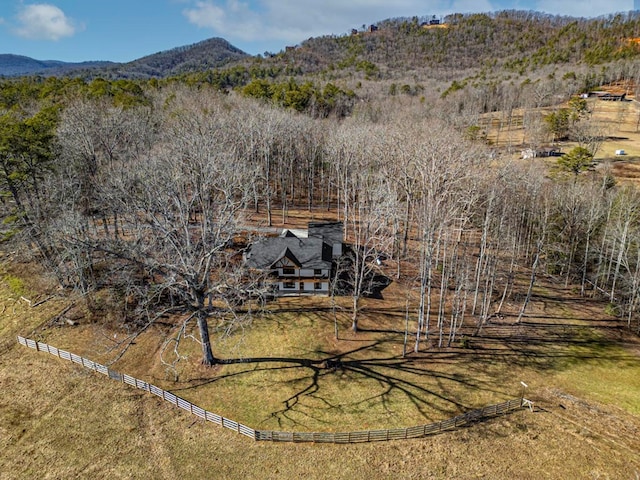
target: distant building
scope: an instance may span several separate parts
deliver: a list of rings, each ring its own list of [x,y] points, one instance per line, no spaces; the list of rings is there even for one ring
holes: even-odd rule
[[[606,101],[624,101],[626,97],[626,93],[620,94],[605,93],[601,95],[598,95],[598,99]]]
[[[583,93],[580,95],[582,98],[586,98],[595,97],[601,100],[608,101],[624,101],[626,98],[626,93],[616,94],[606,91],[591,91],[587,93]]]
[[[421,27],[426,28],[434,27],[439,28],[445,28],[448,26],[441,20],[443,19],[439,18],[435,15],[434,15],[427,21],[423,21],[420,25]]]
[[[522,151],[521,155],[523,159],[537,158],[556,157],[562,155],[560,149],[553,147],[541,147],[543,148],[533,149],[529,148]]]

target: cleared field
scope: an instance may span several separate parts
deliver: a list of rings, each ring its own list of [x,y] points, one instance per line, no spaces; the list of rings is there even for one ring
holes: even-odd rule
[[[523,411],[468,428],[418,440],[346,446],[259,443],[197,419],[141,391],[108,380],[74,365],[17,345],[14,335],[34,333],[49,343],[101,361],[108,360],[107,348],[122,332],[104,330],[100,325],[47,326],[47,320],[64,308],[67,300],[54,298],[32,309],[20,296],[33,301],[43,295],[5,272],[0,287],[2,306],[0,368],[0,478],[148,478],[253,478],[258,474],[267,478],[633,478],[640,472],[640,341],[605,313],[601,301],[579,298],[570,290],[544,281],[537,290],[524,323],[515,325],[508,309],[504,318],[486,326],[481,334],[460,345],[401,358],[405,307],[396,286],[385,290],[383,300],[368,300],[358,335],[347,331],[347,312],[339,313],[340,339],[333,338],[333,310],[327,307],[327,299],[282,299],[272,306],[273,313],[255,321],[252,327],[217,342],[213,349],[220,358],[251,361],[209,368],[199,366],[197,345],[191,344],[191,357],[179,363],[177,383],[158,360],[158,350],[171,326],[157,326],[138,338],[114,368],[152,382],[206,408],[259,428],[334,430],[420,424],[520,394],[520,380],[528,382],[527,396],[538,402],[538,412]],[[342,364],[336,370],[321,368],[322,359],[339,357]]]
[[[640,176],[640,102],[631,96],[629,100],[621,102],[603,101],[594,98],[587,101],[590,111],[590,118],[595,125],[599,125],[605,138],[595,155],[595,160],[600,164],[599,168],[611,168],[612,173],[620,180],[637,183]],[[482,124],[487,134],[487,139],[498,147],[508,149],[514,157],[520,157],[521,151],[526,148],[527,136],[523,124],[523,111],[515,110],[511,123],[507,125],[505,119],[500,120],[500,113],[490,114],[482,118]],[[573,142],[561,142],[557,145],[565,154],[578,144]],[[552,109],[542,109],[541,114],[551,113]],[[552,163],[556,160],[552,158],[543,160],[547,163]],[[625,155],[616,155],[617,150],[623,150]]]

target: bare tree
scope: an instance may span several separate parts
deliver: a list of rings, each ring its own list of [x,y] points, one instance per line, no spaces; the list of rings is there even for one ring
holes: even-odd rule
[[[387,159],[385,149],[381,147],[381,136],[376,134],[375,129],[363,129],[358,126],[344,125],[344,130],[333,141],[334,152],[338,152],[339,157],[334,159],[338,164],[341,181],[341,194],[343,201],[345,232],[349,247],[346,255],[348,259],[348,272],[352,302],[352,331],[357,331],[361,298],[382,288],[379,261],[390,256],[393,243],[393,220],[396,215],[397,197],[390,178],[384,174],[382,166]]]
[[[417,129],[410,138],[417,143],[416,167],[420,184],[419,201],[416,214],[419,234],[418,253],[420,277],[420,289],[417,326],[414,351],[418,352],[422,335],[428,335],[431,310],[432,292],[434,273],[441,265],[439,251],[443,252],[442,259],[455,258],[461,233],[469,218],[470,208],[474,202],[473,190],[469,181],[474,175],[475,170],[481,159],[475,151],[467,146],[463,140],[457,136],[451,139],[451,133],[445,133],[444,126],[430,123],[431,136],[426,139],[421,138]],[[447,275],[462,281],[464,277],[442,267],[440,288],[441,292],[439,305],[444,306]],[[439,327],[443,327],[443,309],[439,308]],[[459,263],[444,263],[453,269]],[[453,235],[453,229],[459,232]]]
[[[242,223],[242,213],[250,194],[244,164],[233,161],[239,133],[229,121],[224,99],[190,92],[175,104],[167,103],[163,122],[154,148],[144,153],[126,155],[126,163],[113,156],[105,164],[97,166],[93,181],[103,206],[103,221],[111,223],[115,213],[107,217],[106,212],[117,212],[120,226],[114,231],[95,231],[87,235],[74,234],[70,236],[74,244],[100,253],[109,262],[104,265],[129,301],[156,313],[168,307],[192,312],[186,319],[196,318],[204,363],[211,366],[215,361],[209,336],[208,319],[212,314],[234,315],[238,306],[248,304],[261,293],[258,282],[246,275],[238,249],[234,245]],[[88,214],[86,210],[79,209],[79,214]]]

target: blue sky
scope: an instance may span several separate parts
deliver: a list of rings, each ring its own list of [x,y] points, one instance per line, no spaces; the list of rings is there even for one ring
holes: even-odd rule
[[[354,28],[388,18],[422,15],[446,15],[452,13],[487,12],[507,9],[530,10],[562,15],[593,17],[640,8],[640,0],[340,0],[13,0],[0,0],[0,52],[23,55],[42,60],[82,61],[93,60],[129,61],[150,54],[214,37],[221,37],[248,53],[278,52],[288,45],[294,45],[308,38],[328,34],[342,35]]]

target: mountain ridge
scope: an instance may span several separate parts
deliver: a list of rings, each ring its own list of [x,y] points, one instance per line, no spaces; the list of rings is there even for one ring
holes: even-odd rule
[[[497,70],[520,76],[547,68],[588,68],[618,61],[635,61],[640,55],[640,18],[640,11],[589,19],[553,15],[530,11],[504,10],[490,13],[451,14],[442,18],[434,29],[428,17],[403,17],[381,20],[367,29],[310,38],[293,47],[287,47],[279,53],[251,56],[219,37],[145,56],[127,63],[100,63],[65,64],[22,57],[18,63],[5,68],[0,60],[0,75],[13,76],[35,74],[54,76],[79,76],[89,79],[101,77],[107,79],[136,79],[163,78],[187,75],[216,77],[215,81],[229,87],[244,85],[253,79],[320,75],[334,79],[358,73],[368,79],[393,79],[407,76],[438,78],[449,81],[479,74],[488,76]]]
[[[14,54],[0,54],[0,75],[5,76],[17,76],[44,73],[48,71],[59,71],[72,70],[78,68],[80,69],[109,66],[114,62],[104,61],[66,62],[55,60],[39,60],[26,56]]]
[[[75,75],[84,76],[103,76],[109,78],[143,78],[164,77],[206,68],[218,68],[232,61],[245,58],[250,56],[221,37],[214,37],[192,44],[178,47],[148,55],[132,61],[122,63],[107,61],[66,62],[55,60],[40,60],[25,56],[12,54],[0,54],[0,76],[13,77],[34,75],[53,76]]]

